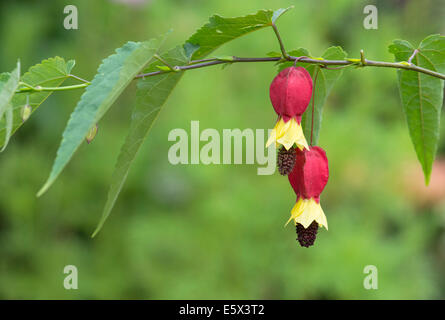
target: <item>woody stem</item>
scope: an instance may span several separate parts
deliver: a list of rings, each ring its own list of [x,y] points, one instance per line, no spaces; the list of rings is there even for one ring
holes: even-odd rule
[[[312,58],[303,56],[299,57],[296,57],[288,55],[284,60],[285,61],[296,61],[309,64],[315,64],[326,69],[329,66],[337,66],[344,67],[348,66],[367,67],[376,67],[391,68],[409,70],[429,75],[440,79],[445,80],[445,74],[440,73],[429,69],[423,68],[408,62],[386,62],[369,60],[362,57],[359,59],[333,60],[329,60],[318,58]],[[283,61],[282,57],[268,57],[248,58],[232,56],[231,60],[215,58],[203,60],[198,60],[203,62],[191,61],[189,64],[180,66],[171,66],[171,70],[161,70],[137,75],[135,78],[136,79],[176,72],[202,68],[217,65],[229,63],[262,62],[274,62]],[[26,88],[17,89],[17,93],[30,92],[53,91],[63,91],[84,88],[90,85],[92,83],[73,75],[67,76],[85,82],[81,84],[69,86],[57,87],[35,87],[24,84]]]
[[[328,66],[345,66],[354,65],[360,67],[376,67],[391,68],[409,70],[429,75],[441,79],[445,80],[445,74],[440,73],[435,71],[420,67],[411,63],[405,62],[390,62],[376,61],[365,59],[365,64],[363,65],[361,59],[330,60],[306,57],[295,57],[290,55],[284,60],[291,61],[299,60],[298,62],[310,64],[316,64],[323,67]],[[268,57],[248,58],[238,57],[234,56],[231,60],[214,58],[208,61],[197,63],[193,61],[186,65],[173,67],[178,71],[184,71],[228,63],[263,62],[275,62],[282,61],[284,57]],[[138,75],[135,77],[136,79],[164,74],[173,71],[165,71],[155,71]]]

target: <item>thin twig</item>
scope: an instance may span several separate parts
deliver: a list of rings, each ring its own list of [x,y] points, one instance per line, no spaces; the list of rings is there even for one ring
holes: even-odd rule
[[[409,63],[411,64],[413,59],[419,51],[420,50],[416,49],[413,51],[413,53],[408,60],[408,64]]]
[[[417,72],[426,74],[437,78],[445,80],[445,75],[428,69],[423,68],[408,62],[397,62],[393,63],[380,61],[366,60],[364,66],[361,59],[333,60],[328,60],[317,58],[312,58],[304,56],[297,57],[291,56],[283,60],[312,64],[316,64],[323,68],[330,69],[339,69],[354,65],[358,66],[392,68],[416,71]],[[268,62],[275,62],[282,61],[284,57],[265,57],[251,58],[235,57],[230,62],[226,60],[217,58],[191,61],[188,65],[180,66],[170,66],[174,70],[168,71],[161,70],[142,74],[136,76],[135,79],[165,74],[172,72],[183,71],[201,68],[228,63]],[[75,89],[84,88],[92,83],[73,75],[68,76],[84,82],[83,84],[61,87],[34,87],[25,83],[21,83],[28,88],[22,88],[16,91],[16,93],[50,91],[63,91]],[[336,67],[327,67],[329,66],[338,66]]]
[[[265,62],[278,61],[282,59],[279,57],[252,58],[247,58],[233,57],[233,60],[229,62],[225,60],[218,59],[214,59],[208,62],[194,63],[196,61],[191,61],[189,65],[181,66],[174,66],[178,71],[182,71],[201,68],[211,66],[227,63],[242,62]],[[158,75],[168,73],[171,71],[155,71],[147,73],[138,75],[134,78],[141,78]]]
[[[407,62],[394,62],[396,63],[369,60],[365,59],[362,50],[360,59],[332,60],[327,60],[320,58],[312,58],[304,56],[295,57],[288,55],[285,51],[283,45],[283,56],[285,53],[288,57],[269,57],[247,58],[233,56],[230,62],[222,58],[213,58],[190,61],[188,65],[178,66],[174,66],[168,65],[171,70],[161,70],[137,75],[135,78],[136,79],[165,74],[173,72],[183,71],[213,66],[228,63],[268,62],[291,61],[318,65],[322,68],[329,69],[339,69],[354,65],[362,67],[376,67],[391,68],[409,70],[429,75],[440,79],[445,80],[445,75],[435,71],[420,67],[411,63],[412,60],[419,51],[415,49],[412,55]],[[27,88],[17,89],[16,93],[50,91],[63,91],[75,89],[84,88],[92,83],[72,74],[67,76],[83,82],[83,84],[60,87],[34,87],[28,84],[22,82],[21,84]],[[160,61],[167,65],[166,62],[160,59]],[[327,67],[329,66],[338,66],[336,67]]]
[[[56,87],[42,87],[38,86],[34,87],[23,84],[27,86],[27,88],[22,88],[17,90],[16,93],[33,92],[53,91],[65,91],[69,90],[85,88],[91,84],[89,83],[85,83],[81,84],[68,86]]]
[[[192,64],[183,66],[175,66],[176,70],[183,71],[212,66],[227,63],[261,62],[277,62],[284,59],[281,57],[272,57],[250,58],[243,58],[234,56],[232,61],[228,62],[224,60],[217,60],[193,64],[193,60]],[[368,60],[366,60],[365,66],[402,69],[406,70],[410,70],[422,73],[441,79],[445,80],[445,75],[437,72],[404,62],[394,62],[396,63]],[[297,60],[302,63],[315,64],[329,66],[347,66],[354,65],[361,66],[362,62],[361,59],[333,60],[318,59],[314,58],[289,56],[286,60],[291,61]],[[155,71],[153,72],[138,75],[136,78],[140,78],[159,75],[171,72],[169,71]]]
[[[362,50],[360,50],[360,56],[361,66],[366,66],[367,62],[365,58],[364,51]]]
[[[84,79],[72,74],[69,74],[68,77],[81,81],[81,82],[90,84],[90,82],[89,81]]]
[[[274,23],[272,23],[272,27],[279,43],[281,52],[283,57],[286,59],[289,59],[289,55],[287,53],[285,49],[284,44],[282,40],[279,32],[278,29]]]
[[[335,67],[329,67],[325,65],[320,65],[321,68],[328,70],[336,70],[343,69],[348,67],[353,66],[352,64],[350,65],[346,65]]]
[[[206,62],[218,60],[218,58],[209,58],[205,59],[195,60],[189,62],[189,65],[193,64]]]
[[[166,66],[172,71],[178,71],[176,67],[174,66],[172,66],[165,60],[157,54],[156,53],[153,57],[160,61],[162,63]]]

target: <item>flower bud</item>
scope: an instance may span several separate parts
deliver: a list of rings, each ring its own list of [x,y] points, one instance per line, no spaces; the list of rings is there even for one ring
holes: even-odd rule
[[[85,138],[87,143],[89,144],[95,137],[97,133],[98,129],[98,125],[97,124],[93,126],[89,131]]]
[[[28,104],[27,104],[23,106],[21,110],[21,114],[22,122],[25,122],[30,116],[32,112],[32,107]]]

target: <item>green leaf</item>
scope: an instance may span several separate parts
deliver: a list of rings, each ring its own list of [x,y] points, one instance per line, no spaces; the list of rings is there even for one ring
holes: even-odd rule
[[[13,105],[9,104],[6,109],[5,113],[6,129],[5,137],[3,146],[0,152],[3,152],[7,145],[9,141],[11,135],[13,122],[13,111],[12,106]]]
[[[57,153],[49,178],[38,193],[38,196],[42,195],[52,184],[67,164],[77,149],[84,140],[90,129],[99,121],[134,78],[152,58],[157,51],[159,46],[159,41],[156,39],[145,42],[129,42],[122,47],[116,50],[116,53],[105,59],[100,66],[97,74],[82,96],[71,116],[63,134],[62,141]]]
[[[290,8],[286,9],[280,9],[274,12],[271,10],[261,10],[254,14],[241,17],[231,18],[224,18],[218,15],[215,15],[209,18],[209,23],[206,24],[187,40],[185,46],[186,53],[192,60],[199,59],[209,54],[225,43],[252,32],[266,27],[271,26],[273,17],[277,18]],[[283,10],[281,13],[278,11]]]
[[[12,106],[11,102],[14,95],[19,86],[20,76],[20,62],[17,62],[17,67],[9,74],[3,74],[0,78],[0,119],[2,119],[5,113],[5,136],[3,144],[3,147],[0,151],[4,150],[9,140],[11,134],[12,128]]]
[[[305,136],[309,143],[312,131],[312,141],[313,145],[317,145],[319,137],[319,133],[321,128],[322,116],[322,111],[328,97],[335,83],[341,75],[343,70],[341,69],[334,69],[336,70],[322,68],[318,65],[314,64],[300,63],[300,62],[295,65],[304,67],[310,74],[314,83],[314,89],[313,96],[302,118],[302,125]],[[323,53],[322,58],[328,60],[343,60],[346,58],[346,54],[341,47],[330,47]],[[310,56],[309,52],[303,48],[297,49],[299,50],[289,52],[290,55],[298,57],[301,56]],[[280,70],[293,65],[293,62],[280,63],[279,70]],[[314,113],[314,117],[312,117],[312,113]]]
[[[125,181],[131,165],[148,133],[161,108],[181,77],[184,72],[171,72],[140,80],[138,84],[137,104],[132,116],[129,133],[119,155],[108,196],[107,202],[104,208],[100,222],[93,234],[93,238],[99,232],[110,213]],[[209,19],[209,23],[200,28],[183,46],[172,49],[162,56],[170,65],[183,65],[193,59],[202,59],[223,44],[244,35],[271,25],[272,21],[273,11],[263,11],[256,14],[237,18],[223,18],[219,16],[214,16]],[[155,71],[159,67],[157,62],[150,65],[144,73]],[[225,57],[229,62],[224,65],[229,65],[233,57]]]
[[[431,35],[427,37],[423,40],[419,46],[419,55],[430,62],[434,66],[435,70],[441,73],[445,73],[445,37],[438,34],[434,34],[436,35]]]
[[[406,118],[411,138],[419,161],[422,167],[424,173],[426,186],[429,183],[433,164],[438,145],[440,130],[440,113],[443,101],[443,92],[444,84],[443,80],[421,73],[408,70],[404,70],[398,69],[398,75],[399,87],[403,108]],[[418,66],[438,72],[445,72],[445,37],[438,35],[432,35],[424,39],[417,48],[418,52],[412,59],[412,63]],[[389,46],[389,51],[394,54],[396,61],[408,61],[416,49],[409,42],[402,40],[394,40],[393,44]]]
[[[107,201],[105,205],[101,219],[97,227],[92,236],[94,237],[100,230],[108,217],[122,188],[128,174],[130,167],[161,109],[172,91],[182,76],[184,72],[172,72],[147,78],[138,81],[137,102],[134,110],[132,116],[129,133],[121,149],[113,175]],[[188,60],[186,53],[182,47],[177,47],[162,55],[162,58],[172,65],[184,65]],[[157,61],[148,67],[144,72],[145,73],[156,70]]]
[[[188,61],[190,61],[193,55],[200,47],[199,45],[196,45],[189,42],[186,42],[183,47],[184,47],[185,53],[188,58]]]
[[[76,63],[75,60],[69,60],[67,63],[67,72],[68,74],[71,73],[71,72],[74,67]]]
[[[295,6],[291,6],[287,8],[281,8],[274,11],[272,18],[272,23],[276,24],[275,23],[278,19],[279,18],[285,13],[291,9],[295,8],[293,7]]]
[[[63,83],[70,71],[71,71],[63,58],[55,57],[43,61],[39,64],[32,67],[21,77],[21,81],[33,86],[41,86],[58,87]],[[23,123],[20,113],[23,107],[27,102],[28,99],[33,112],[53,93],[49,91],[41,91],[43,92],[25,93],[17,93],[13,96],[11,104],[12,104],[13,114],[12,135]],[[0,136],[5,136],[6,123],[3,118],[0,122]],[[3,141],[0,141],[0,146],[3,146]]]
[[[10,76],[10,73],[8,72],[3,72],[5,73],[0,73],[0,91],[1,91],[5,83],[9,80]]]
[[[12,99],[15,93],[19,86],[20,76],[20,63],[18,62],[16,68],[10,73],[3,73],[0,78],[0,118],[2,118],[6,110],[10,105]]]

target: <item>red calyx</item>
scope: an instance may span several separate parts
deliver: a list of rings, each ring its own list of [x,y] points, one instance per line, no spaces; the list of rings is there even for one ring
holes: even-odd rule
[[[288,176],[289,181],[293,188],[298,198],[308,199],[313,198],[319,203],[319,197],[326,185],[329,177],[328,160],[325,152],[321,147],[316,146],[310,148],[310,150],[305,149],[302,151],[297,148],[296,151],[296,159],[294,167],[292,171]]]
[[[308,105],[311,99],[313,86],[312,78],[305,68],[301,67],[288,67],[280,72],[273,80],[270,86],[270,98],[273,106],[277,114],[281,116],[286,123],[290,118],[295,117],[300,124],[301,120],[301,117]]]

